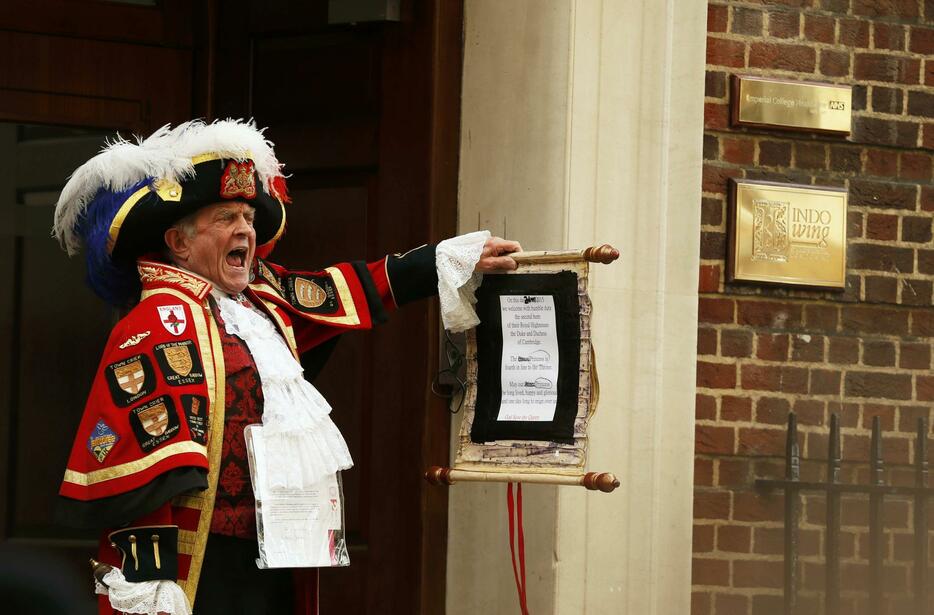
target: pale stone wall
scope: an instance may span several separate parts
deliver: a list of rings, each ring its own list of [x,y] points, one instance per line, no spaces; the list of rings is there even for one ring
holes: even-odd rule
[[[595,312],[593,335],[601,378],[600,408],[592,423],[590,469],[616,472],[623,484],[615,494],[593,494],[578,488],[525,487],[529,607],[534,614],[669,614],[689,612],[691,525],[700,181],[706,1],[693,0],[466,0],[459,224],[461,232],[484,228],[520,241],[526,249],[576,248],[608,242],[620,249],[622,258],[611,267],[595,266],[590,283]],[[504,486],[460,483],[451,488],[448,557],[447,611],[450,615],[518,612],[508,550]]]

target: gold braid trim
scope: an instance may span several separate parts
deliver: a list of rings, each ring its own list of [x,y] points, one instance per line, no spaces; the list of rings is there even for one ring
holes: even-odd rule
[[[201,299],[208,293],[211,287],[209,282],[198,277],[188,274],[177,269],[164,266],[139,263],[138,270],[141,280],[144,284],[151,283],[163,283],[175,285],[184,289]]]

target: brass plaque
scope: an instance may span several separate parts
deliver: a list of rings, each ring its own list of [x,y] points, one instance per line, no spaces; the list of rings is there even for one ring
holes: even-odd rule
[[[730,278],[734,280],[757,281],[783,284],[841,288],[845,287],[847,193],[845,189],[816,187],[755,181],[732,181],[732,226],[730,235],[729,268]]]
[[[852,86],[780,80],[767,78],[733,75],[732,116],[733,125],[746,125],[847,135],[851,130],[852,102]]]

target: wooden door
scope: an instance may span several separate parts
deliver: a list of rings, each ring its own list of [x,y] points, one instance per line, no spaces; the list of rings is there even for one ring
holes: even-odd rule
[[[448,0],[404,3],[401,22],[329,27],[325,0],[297,4],[280,1],[243,0],[224,4],[217,21],[218,58],[214,103],[216,116],[250,116],[266,127],[288,174],[294,203],[289,207],[287,232],[271,259],[292,267],[321,267],[342,259],[374,259],[452,235],[455,227],[462,14],[462,3]],[[345,335],[315,383],[333,406],[332,416],[347,438],[356,466],[344,474],[346,516],[352,565],[321,572],[321,613],[355,613],[438,614],[444,611],[445,553],[447,493],[425,484],[420,475],[428,464],[447,462],[449,417],[443,402],[430,394],[429,382],[437,367],[438,309],[433,301],[405,307],[375,332]]]
[[[200,73],[190,24],[198,20],[193,4],[177,1],[133,5],[110,2],[50,0],[5,0],[0,6],[0,125],[0,271],[5,282],[0,298],[0,495],[0,565],[10,564],[0,575],[26,593],[32,576],[28,569],[47,571],[28,599],[33,612],[92,613],[95,602],[89,591],[87,558],[95,552],[97,540],[93,533],[65,529],[54,522],[52,510],[64,466],[103,345],[117,316],[84,285],[84,261],[67,257],[50,235],[53,206],[69,173],[97,152],[114,131],[147,133],[163,123],[183,121],[192,115],[193,76]]]
[[[86,556],[94,550],[95,537],[54,526],[50,508],[100,351],[114,317],[82,284],[83,264],[67,258],[48,236],[52,203],[68,171],[87,159],[112,130],[145,134],[163,124],[198,117],[253,117],[265,127],[292,176],[288,231],[273,258],[292,267],[315,267],[346,259],[373,259],[451,235],[455,227],[462,12],[461,0],[403,1],[403,19],[397,23],[328,26],[326,0],[297,3],[280,0],[134,0],[125,3],[89,0],[8,0],[0,4],[0,127],[0,269],[9,283],[0,296],[0,480],[2,549],[16,544],[24,554],[61,562],[62,585],[86,597]],[[316,382],[334,408],[333,416],[347,438],[356,463],[344,476],[351,567],[322,572],[321,613],[443,613],[447,491],[427,486],[420,476],[426,466],[448,461],[448,417],[444,402],[430,395],[429,382],[437,367],[438,315],[433,301],[405,307],[378,331],[345,336]]]

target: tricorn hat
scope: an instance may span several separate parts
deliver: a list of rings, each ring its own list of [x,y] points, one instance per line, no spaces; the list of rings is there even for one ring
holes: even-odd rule
[[[177,221],[206,205],[226,200],[245,202],[256,208],[254,223],[257,245],[271,244],[281,236],[285,225],[285,203],[289,202],[281,165],[275,157],[273,146],[252,121],[224,120],[206,124],[198,119],[171,128],[165,125],[149,137],[131,142],[119,137],[73,173],[63,190],[56,206],[53,233],[71,255],[85,248],[88,267],[88,282],[95,292],[110,303],[124,305],[132,301],[138,289],[135,273],[135,258],[162,249],[164,232]]]

